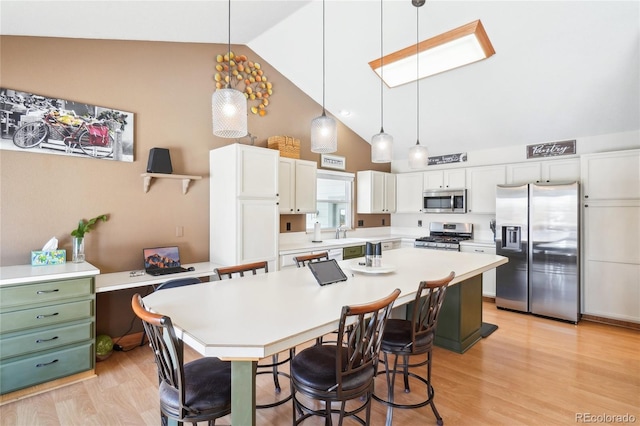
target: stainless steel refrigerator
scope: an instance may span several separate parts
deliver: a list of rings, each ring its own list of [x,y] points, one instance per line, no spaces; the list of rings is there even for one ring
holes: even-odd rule
[[[552,184],[498,185],[496,191],[496,253],[509,258],[509,262],[496,269],[496,307],[531,313],[577,323],[579,319],[579,188],[578,182]]]

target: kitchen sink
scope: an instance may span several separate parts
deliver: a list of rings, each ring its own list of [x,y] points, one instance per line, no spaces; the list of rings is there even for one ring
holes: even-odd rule
[[[364,245],[368,240],[364,238],[342,238],[338,239],[327,239],[323,240],[324,245],[325,244],[348,245]]]

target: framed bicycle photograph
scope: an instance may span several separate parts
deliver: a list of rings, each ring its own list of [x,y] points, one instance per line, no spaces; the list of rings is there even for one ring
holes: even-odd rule
[[[134,113],[93,105],[4,88],[0,88],[0,150],[24,150],[28,152],[63,155],[129,162],[133,162],[134,144]]]

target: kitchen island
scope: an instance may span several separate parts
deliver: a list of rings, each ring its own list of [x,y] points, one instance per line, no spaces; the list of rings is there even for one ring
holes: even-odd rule
[[[382,261],[388,273],[364,273],[352,271],[362,259],[347,260],[339,262],[348,277],[347,281],[319,287],[308,268],[292,268],[233,280],[217,281],[152,293],[144,298],[145,305],[152,310],[171,317],[180,338],[204,356],[215,356],[232,361],[232,424],[255,425],[255,366],[258,360],[314,339],[337,329],[342,306],[369,302],[386,296],[397,287],[402,291],[394,306],[400,306],[412,302],[420,281],[439,279],[453,271],[457,274],[450,286],[445,303],[460,304],[452,313],[446,314],[444,310],[438,326],[446,332],[439,340],[469,347],[479,338],[482,321],[481,274],[507,262],[503,256],[404,248],[385,252]],[[475,311],[472,316],[466,314],[471,310]]]

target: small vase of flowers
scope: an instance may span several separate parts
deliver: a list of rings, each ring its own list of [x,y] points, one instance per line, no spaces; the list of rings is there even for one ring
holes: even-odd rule
[[[80,263],[85,261],[84,242],[84,237],[96,224],[100,220],[105,222],[109,219],[106,214],[102,214],[87,221],[80,220],[77,228],[71,231],[72,241],[72,261],[75,263]]]

